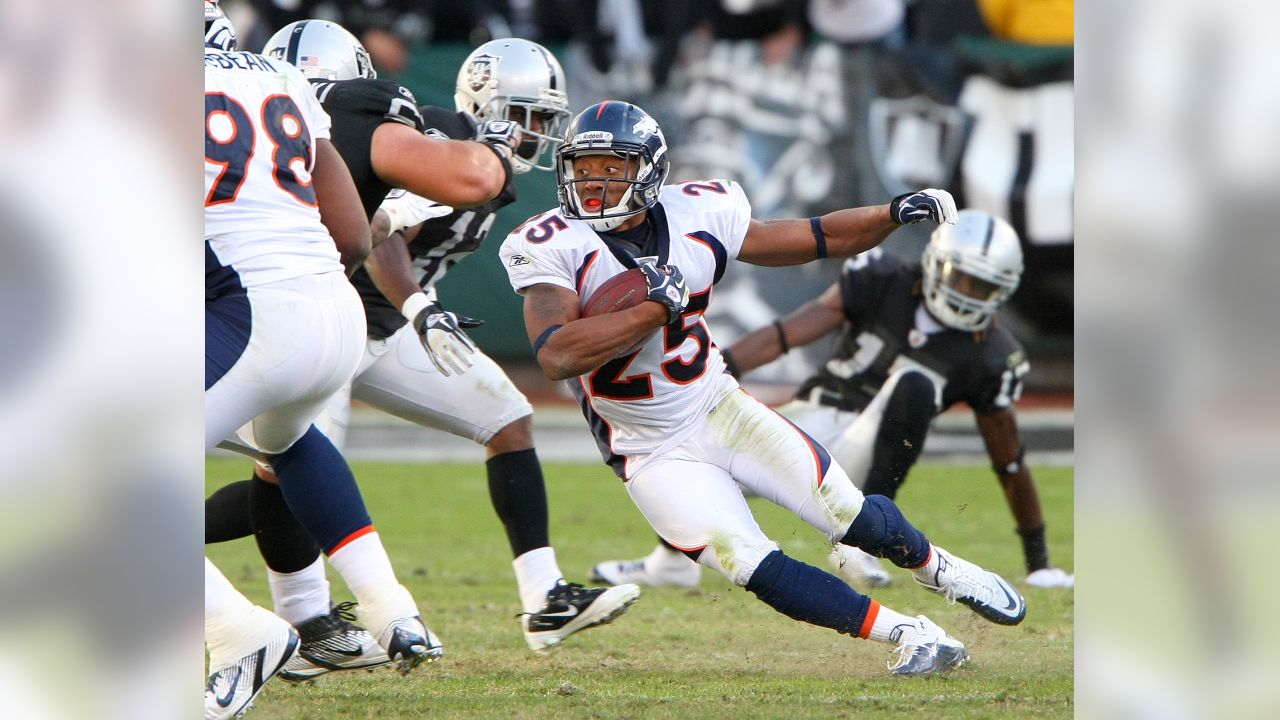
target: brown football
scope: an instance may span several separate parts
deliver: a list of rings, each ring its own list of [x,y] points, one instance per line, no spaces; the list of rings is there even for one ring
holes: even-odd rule
[[[648,288],[643,271],[634,267],[618,274],[609,279],[588,298],[583,308],[582,317],[591,317],[621,311],[635,306],[647,300]],[[654,335],[650,334],[618,355],[618,358],[639,351]]]
[[[591,317],[623,310],[633,307],[647,300],[648,289],[644,274],[639,268],[633,268],[613,276],[601,286],[586,300],[582,313],[582,317]]]

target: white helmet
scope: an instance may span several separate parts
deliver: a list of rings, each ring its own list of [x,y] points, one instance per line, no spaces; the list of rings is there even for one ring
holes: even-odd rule
[[[236,51],[237,43],[235,29],[218,4],[215,0],[204,0],[205,24],[205,47],[219,49],[225,51]]]
[[[298,68],[308,78],[329,80],[372,79],[377,77],[368,53],[357,38],[340,25],[324,20],[311,19],[294,22],[280,29],[267,42],[261,54],[288,62]]]
[[[945,325],[961,331],[977,331],[987,328],[997,310],[1017,289],[1023,269],[1023,258],[1018,235],[1006,221],[979,210],[967,209],[959,212],[955,225],[944,223],[934,230],[922,256],[924,298],[929,312]]]
[[[523,126],[523,141],[512,157],[513,172],[522,173],[534,168],[545,170],[555,169],[551,152],[563,141],[563,132],[569,118],[565,75],[556,57],[539,44],[519,38],[503,38],[486,43],[473,51],[463,63],[457,75],[455,105],[459,111],[470,113],[482,122],[495,119],[512,120],[512,108],[523,108],[523,118],[513,118]],[[541,122],[540,130],[532,127],[535,118]]]

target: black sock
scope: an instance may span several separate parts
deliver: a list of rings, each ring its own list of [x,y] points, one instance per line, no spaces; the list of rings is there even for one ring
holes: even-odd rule
[[[229,484],[216,491],[206,499],[205,512],[205,544],[225,542],[253,535],[253,527],[248,508],[250,481],[246,480]]]
[[[535,450],[530,449],[495,455],[486,464],[490,497],[494,508],[505,528],[514,558],[532,550],[550,546],[548,508],[543,474]]]
[[[319,557],[321,550],[311,536],[292,514],[278,485],[267,482],[255,476],[250,483],[249,501],[248,505],[254,528],[254,533],[261,553],[269,568],[279,573],[290,573],[299,571],[311,565]]]
[[[886,405],[874,443],[872,460],[863,489],[864,495],[882,495],[892,500],[922,452],[929,425],[935,413],[935,387],[930,379],[917,372],[907,372],[899,379]]]
[[[1029,573],[1049,567],[1048,552],[1045,536],[1045,528],[1042,524],[1040,527],[1026,530],[1018,529],[1022,541],[1027,571]]]

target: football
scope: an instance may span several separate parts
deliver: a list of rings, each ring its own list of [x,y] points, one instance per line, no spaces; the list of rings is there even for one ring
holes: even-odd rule
[[[646,301],[648,294],[648,287],[643,271],[635,267],[612,277],[596,290],[584,303],[582,317],[592,317],[628,309]],[[618,355],[620,357],[636,352],[642,348],[653,335],[650,334]]]
[[[594,292],[585,302],[582,312],[582,317],[591,317],[621,311],[635,306],[647,300],[648,288],[643,271],[637,268],[632,268],[613,276]]]

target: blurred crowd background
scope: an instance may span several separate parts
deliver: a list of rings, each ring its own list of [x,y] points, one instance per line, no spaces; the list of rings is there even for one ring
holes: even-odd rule
[[[1023,239],[1027,271],[1005,317],[1034,360],[1028,389],[1069,392],[1072,386],[1074,141],[1073,112],[1073,2],[1066,0],[487,0],[466,3],[414,0],[343,2],[300,0],[223,0],[222,5],[237,27],[242,47],[259,50],[276,28],[312,16],[341,22],[361,38],[381,75],[401,80],[425,103],[451,107],[457,68],[472,48],[491,39],[513,35],[539,41],[555,52],[565,66],[573,112],[607,98],[635,101],[658,119],[671,146],[672,180],[728,178],[743,184],[757,218],[803,217],[851,206],[878,204],[912,188],[939,187],[953,191],[961,207],[978,207],[1010,220]],[[440,289],[446,304],[487,320],[474,336],[489,353],[505,361],[531,359],[516,296],[492,290],[507,286],[495,249],[507,230],[556,204],[553,179],[543,172],[520,178],[518,204],[502,211],[484,250],[452,273]],[[708,321],[721,345],[799,306],[835,279],[838,259],[799,268],[767,269],[738,266],[719,287]],[[798,383],[830,352],[821,342],[753,374],[753,382]],[[927,229],[910,228],[895,234],[888,248],[914,259],[927,239]]]
[[[1276,322],[1280,250],[1272,214],[1280,193],[1280,85],[1278,81],[1280,6],[1270,0],[1080,0],[1076,4],[1075,109],[1057,120],[1075,123],[1075,255],[1081,269],[1075,285],[1077,716],[1083,718],[1280,718],[1280,617],[1273,609],[1280,581],[1267,562],[1280,509]],[[203,544],[202,349],[201,73],[197,37],[201,4],[160,0],[108,3],[83,0],[0,0],[0,442],[0,600],[0,718],[172,718],[197,716],[195,685],[203,674],[201,553]],[[888,37],[837,42],[809,33],[801,59],[875,57],[929,24],[950,36],[953,2],[913,2]],[[415,57],[440,43],[443,23],[433,11],[433,34],[403,40],[406,74],[420,71]],[[791,69],[757,85],[761,92],[793,92],[816,78]],[[579,32],[592,3],[584,1],[550,13]],[[433,71],[450,87],[461,55]],[[661,85],[678,92],[681,60]],[[806,105],[826,111],[835,105],[805,92]],[[464,22],[458,42],[467,46],[477,24]],[[611,69],[621,53],[593,50]],[[735,122],[762,117],[739,111]]]

